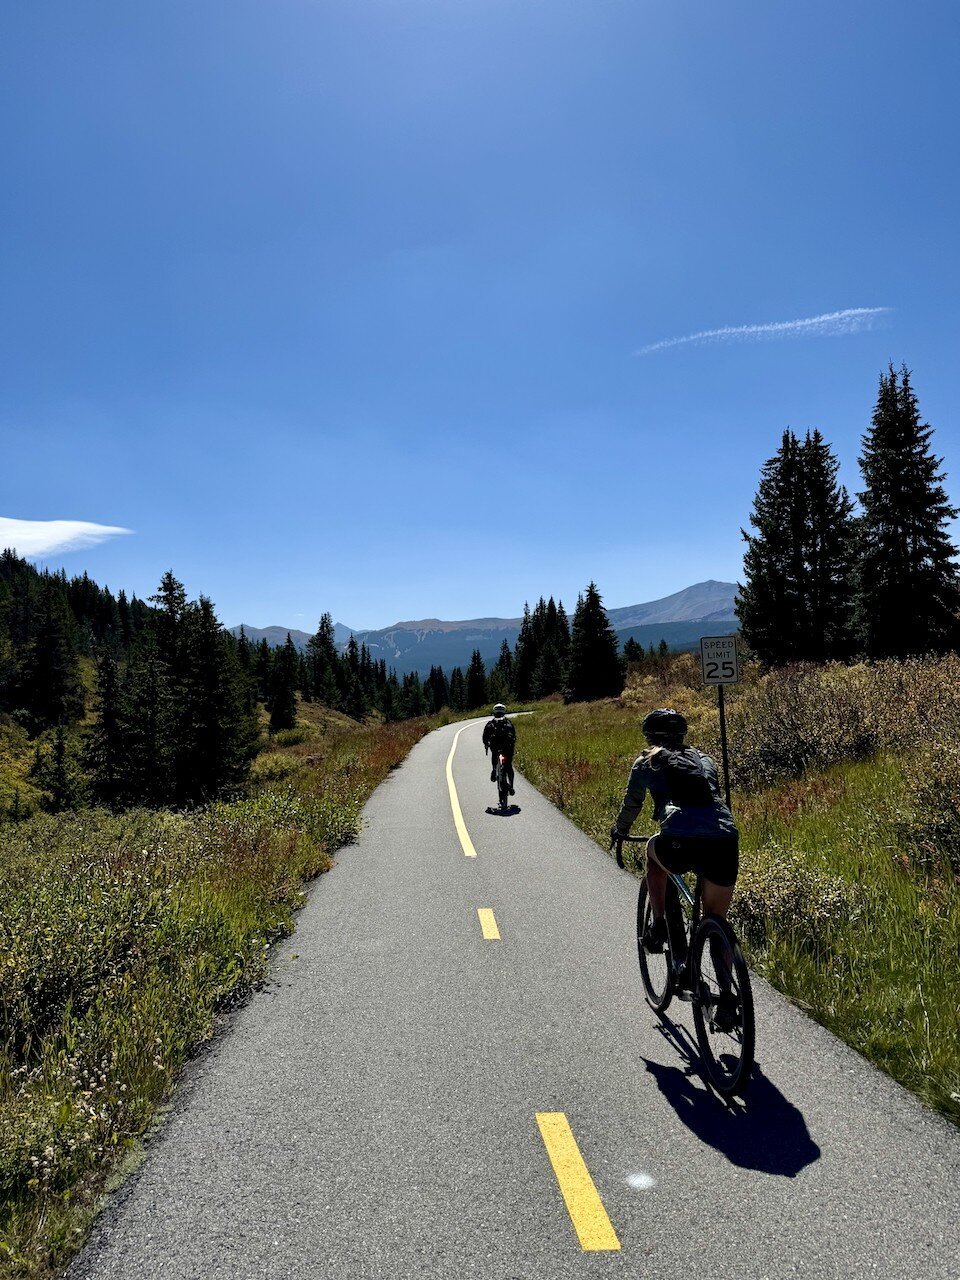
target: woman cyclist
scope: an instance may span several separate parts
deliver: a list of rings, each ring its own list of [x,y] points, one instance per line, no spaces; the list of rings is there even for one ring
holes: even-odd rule
[[[730,810],[721,798],[717,765],[710,756],[683,743],[688,727],[685,718],[675,710],[663,708],[650,712],[643,721],[643,732],[649,746],[632,767],[622,805],[610,834],[613,839],[625,836],[640,813],[648,790],[653,802],[655,819],[660,823],[660,834],[648,840],[646,877],[653,918],[642,940],[647,951],[662,952],[668,936],[665,909],[668,872],[682,874],[691,870],[701,877],[703,911],[725,918],[732,899],[738,871],[738,831]],[[673,949],[678,962],[686,958]]]

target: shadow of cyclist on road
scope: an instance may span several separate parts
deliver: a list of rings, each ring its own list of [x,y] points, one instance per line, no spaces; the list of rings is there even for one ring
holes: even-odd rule
[[[520,805],[512,804],[505,809],[491,806],[487,807],[485,811],[488,815],[500,817],[513,817],[521,812]]]
[[[820,1157],[820,1148],[811,1138],[802,1114],[755,1066],[749,1087],[747,1105],[725,1103],[704,1085],[700,1079],[696,1047],[682,1028],[663,1016],[660,1026],[661,1033],[681,1054],[685,1062],[684,1067],[662,1064],[643,1058],[644,1063],[664,1097],[687,1127],[702,1141],[712,1146],[737,1166],[784,1177],[793,1177]]]

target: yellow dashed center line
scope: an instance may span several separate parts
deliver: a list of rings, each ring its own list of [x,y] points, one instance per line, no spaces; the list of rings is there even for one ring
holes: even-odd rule
[[[452,766],[459,736],[468,726],[464,726],[455,734],[449,755],[446,764],[446,774],[452,811],[455,825],[465,857],[477,857],[476,852],[464,821],[453,777],[453,771]]]
[[[568,1211],[584,1251],[618,1251],[621,1246],[581,1154],[565,1114],[560,1112],[537,1113],[536,1119]]]
[[[479,919],[483,938],[489,940],[500,940],[501,936],[496,922],[493,910],[488,908],[478,908],[477,912]]]

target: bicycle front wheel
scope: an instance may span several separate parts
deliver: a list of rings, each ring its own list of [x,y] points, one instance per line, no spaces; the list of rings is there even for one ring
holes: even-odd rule
[[[742,1094],[748,1084],[754,1061],[755,1029],[752,993],[748,969],[736,936],[726,921],[709,915],[700,922],[695,935],[691,958],[691,972],[695,983],[693,1009],[698,1042],[706,1075],[717,1092],[726,1097]]]
[[[640,887],[637,906],[637,941],[640,973],[648,1002],[655,1011],[663,1013],[669,1005],[673,994],[672,966],[669,947],[665,945],[661,952],[648,952],[643,943],[644,933],[654,919],[645,878]]]

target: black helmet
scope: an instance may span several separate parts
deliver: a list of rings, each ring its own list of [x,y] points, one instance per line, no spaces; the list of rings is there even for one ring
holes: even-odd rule
[[[645,737],[651,742],[665,742],[682,741],[688,729],[687,721],[680,713],[672,709],[661,708],[650,712],[645,718],[642,726]]]

